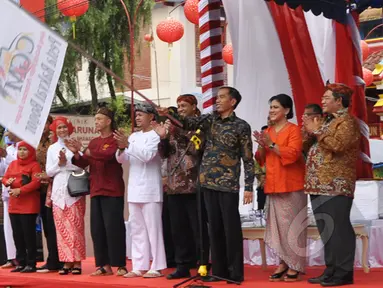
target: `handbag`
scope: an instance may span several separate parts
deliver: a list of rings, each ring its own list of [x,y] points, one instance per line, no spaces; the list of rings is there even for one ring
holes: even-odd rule
[[[68,192],[71,197],[76,197],[85,196],[90,194],[89,175],[88,171],[83,170],[80,172],[72,172],[69,177],[68,182]]]
[[[32,180],[30,176],[25,174],[22,174],[21,177],[22,181],[21,179],[22,186],[24,186],[30,183]]]

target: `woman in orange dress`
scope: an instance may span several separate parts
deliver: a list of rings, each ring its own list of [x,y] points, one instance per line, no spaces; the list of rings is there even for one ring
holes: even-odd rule
[[[304,272],[306,259],[306,241],[307,195],[303,193],[305,167],[302,149],[302,138],[300,128],[287,120],[293,119],[293,101],[288,95],[280,94],[269,99],[270,107],[269,116],[274,125],[262,133],[255,131],[254,136],[261,147],[259,157],[266,162],[266,180],[264,190],[268,198],[267,221],[266,225],[265,242],[276,254],[280,259],[280,265],[270,277],[270,281],[299,281],[299,273]]]

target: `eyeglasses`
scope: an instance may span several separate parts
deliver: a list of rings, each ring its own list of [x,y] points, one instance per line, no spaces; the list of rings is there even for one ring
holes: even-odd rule
[[[322,115],[320,113],[316,113],[312,112],[313,113],[305,113],[301,116],[303,117],[307,117],[315,115]]]

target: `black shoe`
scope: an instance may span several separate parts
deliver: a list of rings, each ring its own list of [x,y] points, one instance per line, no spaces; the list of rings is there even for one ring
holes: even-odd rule
[[[187,278],[191,277],[190,271],[185,269],[177,269],[172,273],[166,276],[168,277],[165,277],[169,280],[178,279]]]
[[[9,272],[20,272],[26,267],[24,266],[15,266],[17,267]]]
[[[326,287],[333,287],[337,286],[350,285],[354,283],[353,280],[354,279],[341,279],[332,277],[326,280],[321,282],[321,286]]]
[[[287,267],[284,271],[277,273],[275,273],[269,276],[269,281],[275,282],[276,281],[281,281],[284,274],[287,273],[287,272],[289,268]]]
[[[200,278],[202,279],[201,280],[204,282],[219,282],[223,280],[216,278],[212,276],[204,276]]]
[[[28,266],[27,266],[22,270],[21,269],[20,273],[32,273],[36,272],[36,267]]]
[[[290,274],[286,273],[284,280],[286,282],[295,282],[300,280],[300,273],[298,272],[294,274]]]
[[[312,278],[308,279],[308,283],[313,284],[319,284],[324,281],[325,281],[332,277],[330,275],[326,275],[324,272],[323,274],[317,277]]]

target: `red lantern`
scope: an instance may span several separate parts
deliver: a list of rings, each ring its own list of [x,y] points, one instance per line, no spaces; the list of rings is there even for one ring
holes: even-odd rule
[[[200,24],[199,23],[199,11],[198,6],[199,0],[186,0],[184,7],[184,12],[187,19],[192,23],[196,25]]]
[[[152,42],[154,39],[152,34],[147,34],[144,36],[144,40],[148,42]]]
[[[165,20],[162,21],[157,25],[156,30],[157,35],[159,39],[169,44],[169,47],[171,47],[173,42],[175,42],[179,40],[183,37],[184,33],[184,28],[183,24],[179,21],[170,17]]]
[[[373,77],[374,79],[372,72],[368,69],[363,67],[363,79],[365,83],[366,88],[367,87],[370,86],[373,82]]]
[[[362,57],[363,61],[366,60],[369,55],[369,47],[366,41],[362,40],[360,44],[361,46],[362,53]]]
[[[232,44],[226,44],[222,51],[223,60],[228,64],[233,65],[234,62],[233,57],[233,49]]]
[[[87,0],[57,0],[57,6],[58,8],[64,16],[70,17],[70,21],[72,22],[73,34],[73,38],[75,38],[75,24],[76,18],[85,14],[89,8],[89,1]]]
[[[89,3],[88,0],[57,0],[57,6],[63,15],[70,17],[77,17],[81,16],[86,13],[89,7]]]

